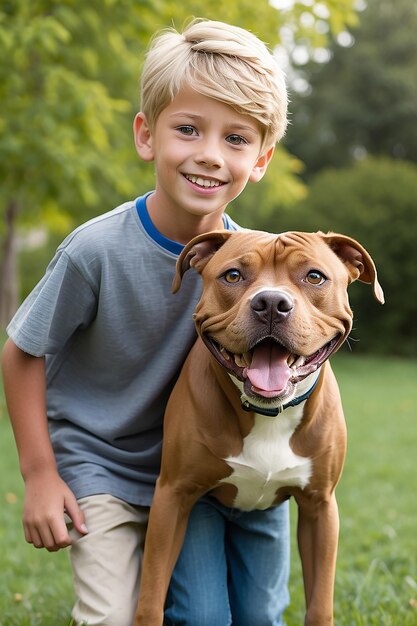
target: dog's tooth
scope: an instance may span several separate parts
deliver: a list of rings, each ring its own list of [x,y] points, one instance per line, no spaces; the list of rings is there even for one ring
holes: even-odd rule
[[[252,357],[250,352],[247,352],[242,355],[242,356],[245,363],[245,366],[250,367],[252,361]]]
[[[304,364],[305,360],[305,357],[301,356],[299,356],[293,363],[291,367],[291,368],[296,369]]]
[[[244,355],[239,355],[235,354],[234,357],[235,362],[238,367],[246,367],[246,362],[244,358]]]
[[[229,354],[226,349],[222,346],[220,347],[220,351],[224,359],[225,358],[226,360],[230,360],[230,358]]]

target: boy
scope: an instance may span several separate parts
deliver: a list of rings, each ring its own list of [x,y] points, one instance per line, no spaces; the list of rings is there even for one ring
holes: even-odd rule
[[[287,100],[283,76],[265,45],[247,31],[218,22],[194,20],[181,35],[172,29],[161,33],[150,46],[142,76],[141,111],[134,120],[135,149],[143,160],[155,163],[156,190],[80,226],[61,244],[45,275],[10,322],[3,358],[4,384],[26,489],[23,522],[26,541],[53,552],[69,545],[76,596],[73,617],[75,624],[130,626],[135,609],[146,520],[159,467],[164,407],[182,363],[195,338],[192,315],[200,290],[198,274],[189,273],[178,296],[169,294],[176,259],[184,244],[197,234],[219,228],[238,228],[224,212],[227,204],[242,192],[248,181],[259,182],[285,129]],[[186,624],[193,626],[282,625],[282,613],[287,603],[288,547],[288,506],[251,514],[227,509],[208,496],[195,506],[183,550],[174,573],[166,608],[166,624]]]

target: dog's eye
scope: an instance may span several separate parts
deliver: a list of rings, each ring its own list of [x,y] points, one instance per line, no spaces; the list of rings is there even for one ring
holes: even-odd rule
[[[226,282],[231,283],[238,283],[241,279],[242,281],[242,276],[239,270],[237,269],[229,269],[223,276]]]
[[[312,270],[310,271],[309,271],[305,279],[309,284],[316,285],[320,285],[324,283],[327,279],[326,276],[319,271],[317,270]]]

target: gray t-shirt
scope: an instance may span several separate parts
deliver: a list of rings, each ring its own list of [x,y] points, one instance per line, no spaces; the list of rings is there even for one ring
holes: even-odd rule
[[[177,257],[183,246],[164,237],[154,228],[146,209],[146,195],[83,224],[67,237],[58,249],[43,278],[21,306],[8,327],[8,334],[18,347],[29,354],[46,357],[47,387],[47,410],[51,438],[60,474],[78,498],[100,493],[109,493],[132,504],[150,505],[160,464],[163,414],[168,397],[183,362],[196,337],[192,315],[201,291],[200,280],[197,272],[186,272],[179,292],[173,296],[171,289]],[[225,215],[224,227],[235,231],[238,227]]]

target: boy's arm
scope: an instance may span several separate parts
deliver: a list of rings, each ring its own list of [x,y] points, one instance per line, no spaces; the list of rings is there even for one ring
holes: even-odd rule
[[[71,490],[59,476],[49,435],[46,413],[46,383],[44,358],[31,356],[21,350],[9,338],[3,350],[2,361],[5,394],[18,451],[21,471],[26,487],[23,517],[23,523],[26,540],[38,548],[45,547],[51,552],[72,544],[64,518],[64,511],[69,515],[76,530],[82,534],[86,534],[87,530],[84,523],[84,517]]]

